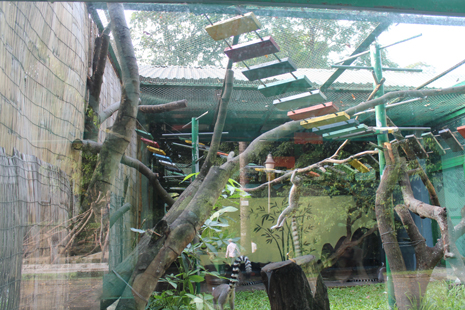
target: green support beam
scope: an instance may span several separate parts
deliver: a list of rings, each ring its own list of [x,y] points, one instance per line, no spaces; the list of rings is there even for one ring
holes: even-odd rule
[[[376,39],[381,33],[389,27],[390,23],[388,22],[381,22],[372,32],[354,51],[350,56],[358,54],[368,49],[369,47]],[[346,69],[337,69],[320,88],[320,89],[324,91],[329,88],[332,84]],[[351,59],[343,62],[342,65],[347,66],[353,63],[356,59]]]
[[[380,48],[379,44],[376,43],[370,46],[371,65],[374,69],[374,73],[376,80],[381,81],[383,77],[382,70],[382,66]],[[394,287],[392,279],[391,271],[389,262],[386,256],[386,266],[388,294],[388,301],[390,309],[394,309],[395,301]],[[386,109],[384,103],[375,107],[376,127],[387,127]],[[379,152],[379,162],[380,176],[382,175],[385,167],[385,158],[383,152]],[[389,142],[388,136],[387,134],[377,135],[378,145],[383,146],[385,142]],[[384,84],[379,89],[374,98],[384,95]],[[394,222],[394,214],[392,214],[392,219]],[[374,88],[376,88],[376,83],[374,83]]]

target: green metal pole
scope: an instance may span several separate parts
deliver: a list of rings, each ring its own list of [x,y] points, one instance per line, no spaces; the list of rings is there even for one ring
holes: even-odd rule
[[[382,66],[381,59],[380,48],[379,44],[375,43],[370,46],[371,65],[374,69],[374,74],[379,82],[382,78]],[[386,256],[386,265],[388,300],[389,305],[390,309],[394,309],[395,301],[394,287],[393,285],[391,272],[389,263]],[[386,113],[386,109],[384,104],[375,107],[376,127],[387,127]],[[383,152],[379,152],[379,164],[380,174],[381,176],[385,167],[385,158]],[[389,142],[387,133],[381,135],[377,135],[378,145],[383,146],[385,142]],[[384,95],[384,86],[381,86],[375,97],[376,98]],[[374,87],[376,87],[376,83],[374,83]]]
[[[198,161],[199,153],[198,138],[198,134],[199,120],[198,120],[194,117],[193,116],[191,124],[192,136],[192,173],[197,173],[199,170],[199,165]],[[195,178],[196,177],[192,178],[195,179]]]

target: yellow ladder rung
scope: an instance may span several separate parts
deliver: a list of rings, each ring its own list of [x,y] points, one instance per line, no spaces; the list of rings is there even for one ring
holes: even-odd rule
[[[249,12],[242,16],[237,16],[230,19],[218,22],[205,28],[208,34],[216,41],[228,38],[232,36],[236,36],[241,34],[250,32],[261,28],[261,24],[256,17],[253,12]]]
[[[162,150],[151,146],[147,146],[147,149],[152,152],[160,155],[166,156],[166,153]]]
[[[347,113],[343,112],[336,112],[338,113],[324,115],[319,117],[311,118],[303,120],[300,123],[301,126],[307,129],[312,129],[310,128],[318,127],[335,123],[349,120],[351,118],[350,117]]]
[[[367,167],[357,159],[353,159],[353,160],[349,162],[349,164],[360,172],[362,173],[366,173],[370,171],[371,170]]]

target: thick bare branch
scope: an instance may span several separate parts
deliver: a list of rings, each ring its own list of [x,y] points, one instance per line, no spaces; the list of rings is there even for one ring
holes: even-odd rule
[[[407,172],[408,170],[404,159],[401,166],[402,170],[399,177],[399,182],[402,191],[404,203],[408,208],[411,211],[419,216],[429,218],[437,221],[439,227],[441,232],[441,235],[444,247],[444,256],[447,258],[455,256],[450,250],[450,241],[448,229],[447,214],[446,209],[441,207],[428,204],[418,200],[414,197]]]
[[[426,246],[426,239],[422,236],[417,227],[408,209],[405,205],[397,205],[395,209],[401,220],[409,236],[416,254],[417,268],[419,270],[429,270],[434,268],[439,261],[444,255],[444,250],[442,240],[440,238],[433,248]]]
[[[178,101],[166,103],[167,104],[151,105],[138,105],[138,111],[144,113],[161,113],[186,108],[187,106],[187,100],[183,99]],[[118,110],[120,106],[120,102],[115,102],[109,106],[103,111],[99,112],[98,116],[100,124],[107,119],[114,113]]]

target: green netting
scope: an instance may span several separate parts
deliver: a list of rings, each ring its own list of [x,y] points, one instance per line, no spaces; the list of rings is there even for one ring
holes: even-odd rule
[[[281,48],[281,52],[234,64],[236,79],[225,130],[229,132],[228,140],[251,140],[261,133],[289,120],[286,112],[275,109],[272,103],[277,97],[266,98],[257,91],[260,81],[248,82],[239,71],[249,66],[288,57],[301,69],[320,69],[327,72],[304,72],[317,89],[336,71],[331,65],[353,52],[366,37],[385,19],[372,16],[367,12],[363,13],[364,19],[350,11],[337,14],[333,11],[316,9],[242,7],[218,5],[168,5],[138,5],[137,8],[148,10],[133,13],[131,25],[139,62],[157,68],[165,68],[163,77],[143,75],[142,100],[144,104],[159,104],[182,99],[188,99],[188,109],[162,114],[156,121],[166,125],[167,131],[176,132],[194,116],[200,115],[206,111],[211,112],[201,120],[200,131],[212,131],[215,113],[222,85],[224,72],[228,59],[222,51],[232,42],[232,38],[215,42],[205,31],[205,26],[254,10],[263,28],[240,36],[239,44],[271,35]],[[427,98],[423,100],[391,108],[387,113],[398,126],[436,126],[439,119],[460,109],[463,105],[463,96],[449,95]],[[342,111],[365,100],[373,88],[370,70],[346,70],[324,93]],[[437,73],[422,60],[422,50],[407,42],[405,53],[418,54],[418,62],[410,66],[425,68],[427,73],[399,73],[385,72],[386,82],[386,91],[414,88],[433,78]],[[449,87],[461,80],[460,76],[451,78],[450,74],[427,87]],[[383,67],[398,67],[395,59],[390,59],[388,50],[383,50]],[[360,116],[360,120],[370,126],[375,126],[374,113],[367,113]],[[369,66],[371,61],[367,55],[357,60],[352,64]],[[214,74],[197,71],[206,68],[216,73]],[[406,38],[393,38],[389,43]],[[286,97],[297,93],[288,93],[279,97]],[[411,17],[412,22],[418,22],[417,18]],[[403,22],[409,19],[404,16]],[[450,28],[443,26],[445,31]],[[442,67],[435,71],[446,69]],[[398,24],[390,27],[396,28]]]

